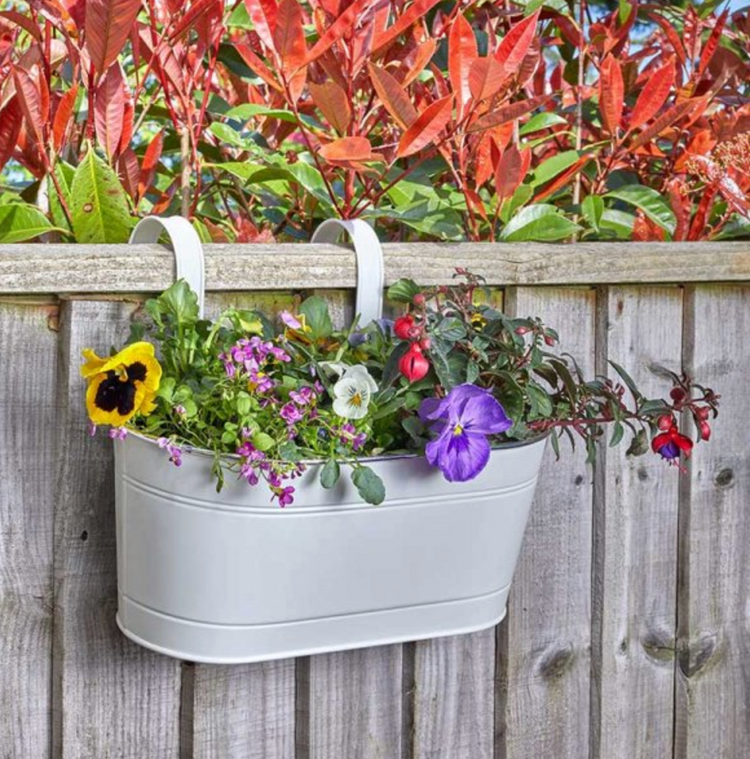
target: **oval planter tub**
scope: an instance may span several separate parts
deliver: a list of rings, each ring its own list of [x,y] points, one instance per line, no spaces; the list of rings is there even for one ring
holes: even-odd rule
[[[211,471],[212,455],[197,450],[183,453],[183,466],[176,468],[154,440],[133,433],[115,444],[119,625],[124,634],[143,646],[184,660],[220,663],[253,662],[470,632],[495,625],[503,618],[546,441],[496,448],[486,469],[471,483],[449,483],[421,457],[407,456],[366,460],[385,482],[388,500],[377,507],[362,502],[344,470],[337,486],[327,491],[319,485],[317,463],[295,481],[295,503],[283,509],[273,502],[265,481],[252,488],[229,472],[224,489],[217,494]]]

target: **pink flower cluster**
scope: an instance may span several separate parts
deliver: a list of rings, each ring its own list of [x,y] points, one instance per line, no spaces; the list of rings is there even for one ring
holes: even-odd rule
[[[317,404],[319,396],[325,391],[323,387],[317,380],[313,386],[305,386],[289,393],[290,401],[283,405],[279,411],[279,415],[287,424],[288,439],[292,440],[297,436],[296,424],[305,419],[312,420],[318,417]]]

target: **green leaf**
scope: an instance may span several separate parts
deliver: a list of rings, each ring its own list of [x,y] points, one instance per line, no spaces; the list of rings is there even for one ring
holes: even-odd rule
[[[648,434],[645,429],[641,429],[633,438],[626,452],[627,455],[634,456],[640,456],[646,454],[650,449]]]
[[[320,483],[323,488],[330,489],[334,487],[338,481],[340,476],[340,464],[334,459],[329,459],[320,472]]]
[[[567,120],[555,113],[545,111],[534,115],[520,128],[519,133],[521,137],[551,127],[567,124]]]
[[[676,226],[676,218],[668,203],[659,192],[649,187],[638,185],[626,185],[608,193],[605,197],[613,198],[634,206],[643,212],[647,217],[670,235],[674,234]]]
[[[252,437],[252,443],[254,447],[263,452],[270,450],[274,445],[275,441],[271,436],[263,432],[257,432]]]
[[[284,109],[272,108],[264,105],[245,103],[237,106],[229,110],[225,115],[228,118],[246,121],[253,117],[263,116],[297,124],[298,120],[293,112]],[[309,116],[300,113],[300,120],[307,125],[313,127],[321,127],[320,123]]]
[[[412,303],[414,296],[421,292],[421,289],[413,280],[404,278],[399,280],[389,287],[387,294],[388,299],[394,302],[408,303]]]
[[[385,498],[385,488],[381,479],[374,471],[367,467],[363,466],[358,466],[353,471],[351,475],[351,479],[363,500],[374,505],[379,505]]]
[[[40,235],[53,231],[65,232],[66,230],[53,226],[42,212],[37,207],[28,204],[16,202],[0,205],[0,243],[15,243],[30,240]]]
[[[545,184],[559,175],[569,168],[579,160],[580,155],[578,151],[574,150],[560,152],[546,160],[535,170],[534,175],[533,185],[537,186]]]
[[[78,243],[127,243],[132,223],[124,190],[116,174],[93,150],[90,150],[76,170],[71,187],[71,211],[73,230]]]
[[[581,230],[579,226],[560,214],[555,206],[547,204],[535,204],[523,208],[504,228],[500,236],[501,240],[507,242],[538,241],[557,241],[567,238]]]
[[[301,460],[302,456],[299,448],[294,441],[286,441],[278,446],[279,454],[284,461],[291,462],[296,462]]]
[[[173,315],[179,324],[186,326],[194,325],[197,321],[199,316],[198,298],[183,278],[175,282],[158,297],[157,303],[162,311]]]
[[[600,196],[594,195],[588,195],[582,203],[582,212],[585,219],[593,229],[599,232],[601,219],[604,212],[604,201]]]
[[[623,437],[624,433],[624,426],[619,422],[614,423],[613,433],[609,444],[611,448],[619,444]]]
[[[333,325],[331,319],[327,302],[322,297],[316,296],[311,296],[302,303],[299,310],[301,314],[305,315],[307,325],[311,328],[311,337],[315,340],[328,337],[333,333]]]
[[[612,366],[624,382],[632,394],[635,400],[638,401],[643,397],[633,380],[623,367],[611,360],[608,363]]]

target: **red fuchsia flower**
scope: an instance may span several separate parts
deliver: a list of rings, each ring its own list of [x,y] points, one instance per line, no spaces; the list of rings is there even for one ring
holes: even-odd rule
[[[415,321],[412,315],[408,314],[395,320],[393,327],[393,332],[399,339],[406,340],[413,340],[419,336],[421,330]]]
[[[652,441],[652,449],[666,460],[671,462],[675,461],[679,458],[680,453],[684,453],[685,457],[689,457],[693,447],[693,442],[687,437],[679,433],[677,426],[673,421],[671,426],[665,431],[655,437]]]
[[[418,381],[425,377],[429,371],[430,366],[429,362],[422,352],[421,346],[417,343],[412,343],[408,351],[399,361],[399,369],[402,375],[406,377],[409,382],[413,382]]]

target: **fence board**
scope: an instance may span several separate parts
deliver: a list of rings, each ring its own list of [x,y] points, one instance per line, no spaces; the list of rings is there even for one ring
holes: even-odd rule
[[[597,759],[672,759],[674,670],[678,493],[679,476],[655,456],[626,457],[624,445],[612,450],[604,442],[599,453],[594,513],[594,550],[595,560],[592,722],[592,758]],[[663,397],[671,383],[653,372],[660,365],[679,372],[682,358],[682,291],[678,288],[611,288],[601,292],[599,320],[600,372],[618,381],[617,373],[603,361],[607,358],[627,367],[642,392],[649,397]]]
[[[55,570],[54,669],[60,712],[56,729],[56,754],[64,759],[177,759],[179,750],[180,662],[149,652],[126,639],[115,626],[116,576],[113,464],[112,445],[105,435],[89,438],[83,398],[84,386],[79,374],[81,349],[94,346],[101,353],[124,340],[133,306],[115,302],[65,302],[61,317],[61,356],[64,362],[57,388],[64,407],[59,419],[57,447],[63,453],[58,471],[55,528]]]
[[[510,244],[462,243],[394,243],[384,245],[386,284],[407,276],[427,285],[450,282],[457,264],[485,277],[490,285],[533,285],[750,281],[750,245],[746,242],[693,243],[676,246],[670,243],[620,243],[606,242],[572,246],[534,243]],[[170,285],[174,277],[173,255],[159,245],[23,245],[0,245],[0,293],[104,293],[159,292]],[[354,287],[356,278],[353,254],[346,247],[318,244],[275,244],[206,245],[206,287],[212,291],[231,291],[243,287],[262,290]]]
[[[750,328],[750,287],[698,287],[687,291],[685,361],[688,371],[722,395],[723,414],[718,418],[710,446],[698,447],[681,491],[678,604],[678,664],[676,675],[678,714],[675,749],[675,759],[736,759],[747,755],[750,738],[750,557],[750,427],[748,423],[747,400],[750,354],[746,343]]]
[[[469,635],[455,636],[419,642],[415,646],[413,718],[414,722],[413,759],[491,759],[493,754],[494,704],[494,665],[495,651],[494,630],[490,629]]]
[[[298,697],[298,721],[303,723],[298,731],[297,759],[398,759],[401,755],[401,716],[402,648],[399,644],[309,657],[298,662],[298,685],[300,689]]]
[[[28,757],[43,759],[49,756],[51,747],[52,581],[52,553],[56,450],[54,437],[57,358],[55,329],[57,318],[57,307],[0,303],[0,638],[0,758]]]
[[[223,666],[207,665],[196,667],[194,687],[192,754],[187,754],[195,759],[294,759],[295,729],[294,717],[295,681],[294,659],[260,664]]]
[[[563,462],[557,462],[549,445],[511,593],[507,620],[500,625],[498,641],[497,755],[503,759],[558,759],[562,757],[586,758],[589,748],[589,679],[590,659],[592,474],[580,445],[575,454],[566,449]],[[593,290],[519,288],[508,293],[508,311],[520,317],[536,315],[560,331],[561,341],[559,349],[574,354],[585,374],[593,377],[595,338],[595,295]]]

